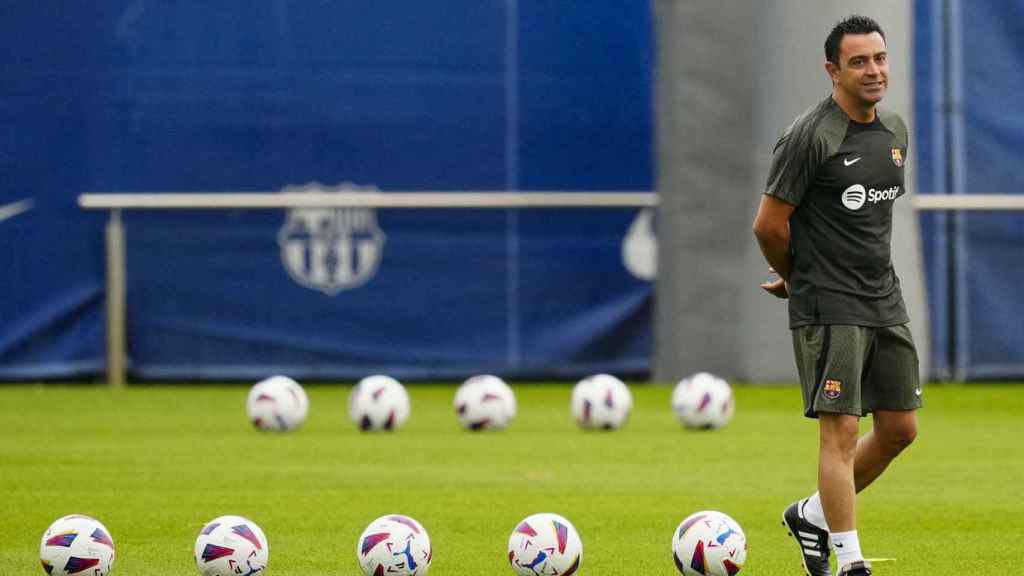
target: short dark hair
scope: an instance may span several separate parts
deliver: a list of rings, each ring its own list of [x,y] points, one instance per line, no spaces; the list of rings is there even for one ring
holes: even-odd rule
[[[870,17],[854,14],[838,22],[828,35],[825,42],[825,50],[826,60],[838,66],[840,65],[839,58],[839,54],[841,41],[844,35],[849,34],[862,35],[878,32],[885,41],[885,33],[877,22]]]

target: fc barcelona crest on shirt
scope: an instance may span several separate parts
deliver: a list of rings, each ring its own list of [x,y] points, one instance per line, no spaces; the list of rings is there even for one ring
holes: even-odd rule
[[[902,167],[904,163],[901,150],[900,148],[891,148],[891,156],[894,163],[897,167]]]

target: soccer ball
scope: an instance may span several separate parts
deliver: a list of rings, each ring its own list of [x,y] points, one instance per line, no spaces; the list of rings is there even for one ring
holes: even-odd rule
[[[509,540],[508,549],[508,558],[514,572],[521,576],[570,576],[578,570],[582,562],[583,546],[577,531],[569,521],[563,517],[553,513],[540,513],[529,516],[517,525]]]
[[[683,379],[676,386],[672,395],[672,408],[679,421],[688,428],[699,429],[715,429],[725,426],[731,419],[734,413],[735,403],[731,388],[725,380],[706,372],[701,372]]]
[[[686,576],[732,576],[738,573],[746,560],[747,545],[745,536],[739,524],[728,515],[715,511],[702,511],[691,515],[681,522],[674,534],[672,544],[674,562],[679,571]]]
[[[308,398],[301,385],[290,378],[278,375],[267,378],[257,383],[251,388],[247,400],[247,413],[250,420],[259,430],[283,432],[295,430],[303,424],[307,416],[309,403]]]
[[[627,421],[632,405],[632,396],[627,386],[616,377],[606,374],[597,374],[583,379],[575,385],[571,398],[571,408],[573,416],[581,427],[588,428],[612,430],[620,427]]]
[[[384,375],[373,375],[362,379],[351,391],[348,401],[348,408],[351,419],[364,431],[389,431],[399,428],[408,418],[411,410],[409,396],[404,387],[395,379]]]
[[[404,515],[390,514],[378,518],[369,524],[357,541],[356,552],[359,565],[366,576],[381,576],[385,574],[397,576],[423,576],[427,574],[432,560],[432,549],[429,537],[425,529],[415,520]]]
[[[88,574],[90,576],[106,576],[113,567],[115,553],[114,544],[109,531],[96,519],[83,515],[69,515],[55,520],[43,534],[40,546],[40,558],[44,571],[51,576],[59,576]]]
[[[516,415],[516,401],[513,391],[502,379],[492,375],[477,375],[468,379],[460,386],[455,395],[454,402],[457,417],[462,426],[469,430],[504,429]]]
[[[198,536],[195,545],[194,554],[197,567],[202,576],[230,576],[256,574],[266,569],[269,556],[269,545],[263,531],[253,522],[243,517],[227,515],[219,517],[206,524]]]

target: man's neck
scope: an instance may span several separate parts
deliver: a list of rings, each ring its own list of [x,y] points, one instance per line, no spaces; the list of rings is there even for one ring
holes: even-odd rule
[[[867,123],[874,121],[876,114],[875,104],[866,104],[857,101],[847,95],[836,87],[833,87],[832,98],[847,115],[849,117],[856,122]]]

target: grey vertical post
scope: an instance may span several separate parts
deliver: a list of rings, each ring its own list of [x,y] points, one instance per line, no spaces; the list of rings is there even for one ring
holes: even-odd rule
[[[126,357],[125,318],[125,277],[126,271],[124,241],[124,230],[120,210],[111,210],[110,218],[106,226],[106,264],[107,292],[106,299],[107,359],[106,366],[109,385],[115,388],[125,387],[125,361]]]
[[[750,189],[753,167],[750,154],[753,144],[753,47],[754,11],[747,2],[686,2],[658,0],[655,5],[658,64],[656,77],[657,153],[657,187],[660,198],[657,227],[659,243],[655,325],[655,381],[668,382],[702,369],[730,378],[738,377],[739,332],[743,330],[738,303],[749,288],[737,274],[745,265],[745,254],[751,240],[750,225],[755,194]]]

